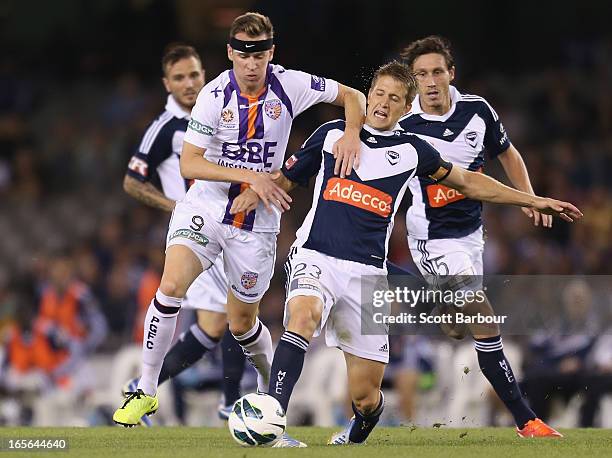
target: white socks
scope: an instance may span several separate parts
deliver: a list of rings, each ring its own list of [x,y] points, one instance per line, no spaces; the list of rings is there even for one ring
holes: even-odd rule
[[[258,372],[257,383],[259,392],[267,393],[269,384],[271,367],[273,356],[273,350],[271,336],[267,327],[257,318],[255,324],[252,329],[240,336],[234,335],[235,339],[242,347],[246,357]]]
[[[152,396],[156,394],[159,376],[163,363],[165,357],[171,345],[174,336],[177,320],[178,313],[180,309],[182,298],[175,298],[164,295],[161,291],[157,290],[156,294],[149,307],[144,322],[144,330],[142,360],[142,374],[138,386],[146,394]]]

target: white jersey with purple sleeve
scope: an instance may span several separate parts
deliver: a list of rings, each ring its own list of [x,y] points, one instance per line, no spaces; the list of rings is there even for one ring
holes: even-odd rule
[[[269,172],[281,169],[293,119],[308,108],[320,102],[334,102],[338,93],[338,82],[298,71],[287,70],[278,65],[269,65],[266,76],[266,83],[259,95],[248,96],[241,93],[232,70],[225,71],[203,88],[192,111],[191,118],[184,141],[205,149],[205,159],[222,166]],[[261,202],[257,209],[247,215],[243,213],[231,215],[229,211],[235,198],[240,194],[245,184],[197,180],[186,195],[186,201],[203,209],[218,222],[254,232],[278,232],[280,227],[280,211],[267,212]]]
[[[398,131],[379,131],[365,125],[360,132],[361,146],[360,164],[345,179],[334,175],[335,160],[332,154],[332,146],[344,132],[345,123],[342,119],[326,123],[318,128],[304,144],[301,149],[287,160],[282,171],[287,178],[302,185],[306,185],[310,177],[316,176],[312,207],[296,235],[297,239],[293,246],[306,248],[337,258],[385,269],[389,239],[393,226],[394,216],[406,191],[410,179],[416,176],[428,177],[443,167],[450,171],[452,165],[443,161],[437,151],[421,138]]]
[[[470,171],[482,171],[485,160],[485,151],[490,159],[507,150],[511,144],[507,134],[496,112],[482,97],[460,93],[457,89],[450,86],[451,106],[449,112],[441,116],[423,113],[418,95],[413,102],[412,110],[399,121],[401,128],[408,133],[417,135],[433,145],[440,153],[445,160]],[[482,205],[480,201],[469,199],[453,189],[436,183],[426,177],[413,180],[410,184],[410,190],[413,196],[412,204],[407,213],[407,225],[409,236],[422,240],[461,238],[473,233],[481,227],[482,223],[481,213]]]

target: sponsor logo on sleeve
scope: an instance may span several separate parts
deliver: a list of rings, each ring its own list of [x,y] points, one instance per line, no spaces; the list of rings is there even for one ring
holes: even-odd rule
[[[298,158],[294,155],[293,155],[287,159],[285,163],[285,168],[288,170],[290,170],[298,160]]]
[[[203,124],[199,122],[192,118],[189,122],[188,127],[190,129],[198,133],[205,135],[212,136],[214,133],[214,129],[211,127]]]
[[[143,176],[144,177],[148,177],[148,164],[143,160],[137,157],[133,156],[130,160],[128,165],[128,169],[133,171]]]
[[[507,141],[508,141],[508,136],[506,131],[502,123],[500,121],[500,128],[499,126],[500,133],[502,136],[499,142],[501,146],[502,145]]]
[[[363,209],[383,217],[389,216],[392,210],[392,197],[388,194],[375,188],[351,180],[339,178],[331,178],[327,183],[323,196],[324,199],[343,203]]]
[[[326,91],[325,90],[326,83],[325,78],[316,76],[317,75],[311,75],[311,89],[322,92]]]

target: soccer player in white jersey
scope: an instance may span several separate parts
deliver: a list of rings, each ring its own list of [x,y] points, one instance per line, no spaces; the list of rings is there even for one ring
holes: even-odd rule
[[[498,115],[485,99],[472,95],[462,94],[451,84],[455,75],[455,66],[448,41],[438,36],[430,36],[412,43],[401,53],[418,81],[418,93],[409,112],[399,123],[403,130],[417,135],[431,143],[445,159],[470,171],[482,172],[486,153],[491,158],[498,158],[512,184],[518,189],[528,194],[534,194],[526,167],[520,153],[511,143]],[[447,281],[456,275],[471,279],[473,284],[467,288],[479,289],[482,282],[484,241],[481,214],[482,203],[425,177],[413,180],[409,186],[414,199],[407,213],[408,243],[415,263],[423,275],[433,282]],[[515,380],[511,367],[504,355],[499,326],[495,324],[486,327],[479,325],[442,326],[443,330],[452,337],[462,338],[468,330],[472,334],[482,372],[514,417],[518,435],[522,437],[545,436],[559,437],[559,433],[541,421],[527,405]],[[489,301],[466,304],[462,313],[493,316],[494,312]],[[532,208],[521,208],[536,224],[551,228],[553,216],[541,214]],[[457,309],[451,305],[440,309],[439,313],[456,313]]]
[[[176,203],[184,198],[190,183],[180,175],[179,161],[183,140],[196,99],[205,82],[205,74],[200,56],[193,47],[177,43],[167,45],[161,63],[163,75],[162,81],[168,94],[165,110],[147,129],[137,151],[129,162],[124,181],[124,188],[127,193],[146,205],[168,212],[173,211]],[[244,368],[244,354],[227,329],[227,318],[225,312],[225,303],[227,295],[227,281],[223,268],[223,260],[220,256],[211,268],[199,276],[187,291],[182,307],[196,309],[197,321],[177,341],[166,356],[158,380],[158,385],[174,377],[201,358],[205,353],[212,350],[221,341],[223,353],[223,401],[218,414],[223,418],[227,418],[231,405],[238,399],[240,379]],[[137,387],[138,377],[126,383],[125,394],[129,396]],[[143,424],[149,424],[147,416],[142,418]]]
[[[345,178],[335,176],[331,146],[344,132],[346,124],[341,120],[331,121],[318,128],[297,153],[288,159],[277,179],[287,192],[298,184],[306,186],[311,177],[316,176],[312,207],[298,231],[287,262],[287,293],[284,322],[286,329],[275,351],[268,393],[273,396],[287,409],[292,391],[300,376],[306,351],[313,336],[324,333],[327,345],[340,348],[345,353],[350,393],[355,415],[346,430],[333,436],[329,444],[338,445],[363,443],[378,421],[384,407],[384,398],[380,389],[385,366],[389,358],[388,327],[363,314],[361,297],[373,297],[374,289],[386,289],[387,249],[395,215],[412,177],[429,177],[436,182],[442,182],[475,199],[530,207],[541,212],[559,214],[569,220],[582,215],[572,204],[534,196],[508,187],[482,174],[467,171],[443,160],[430,144],[416,136],[393,130],[401,116],[407,112],[416,91],[416,83],[408,67],[396,61],[377,69],[369,89],[366,121],[361,132],[360,164]],[[231,211],[240,211],[245,207],[237,206]],[[295,445],[281,441],[287,447]]]
[[[258,372],[258,388],[267,391],[273,350],[270,333],[257,317],[259,302],[269,285],[275,263],[276,235],[279,230],[281,212],[289,207],[290,197],[273,182],[269,172],[281,168],[293,118],[314,104],[324,102],[344,106],[348,126],[345,135],[333,146],[339,157],[346,158],[343,167],[359,150],[359,134],[365,112],[365,95],[331,80],[270,64],[274,51],[272,25],[269,18],[257,13],[247,13],[235,19],[231,27],[227,55],[234,65],[205,86],[198,96],[184,140],[180,161],[183,178],[196,180],[183,201],[176,204],[169,227],[165,266],[160,286],[146,316],[142,374],[137,390],[115,413],[115,422],[133,425],[142,415],[152,413],[157,409],[157,382],[163,359],[170,345],[182,299],[195,278],[211,266],[222,252],[228,282],[227,313],[230,330]],[[254,212],[231,215],[229,211],[236,197],[247,187],[261,198],[262,204]]]

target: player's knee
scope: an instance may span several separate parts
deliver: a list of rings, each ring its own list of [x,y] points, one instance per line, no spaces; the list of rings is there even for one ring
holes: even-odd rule
[[[171,297],[179,298],[183,298],[186,292],[186,288],[180,286],[178,282],[172,279],[163,277],[160,283],[159,290],[165,295]]]
[[[228,322],[230,331],[233,335],[238,336],[242,335],[246,333],[252,329],[256,322],[256,316],[245,313],[239,314],[234,314]]]
[[[456,325],[454,326],[441,326],[441,330],[449,337],[456,340],[461,340],[465,338],[469,331],[467,325]]]
[[[366,415],[375,411],[380,401],[380,391],[379,387],[371,387],[370,389],[364,390],[360,392],[353,394],[353,403],[358,411]]]

